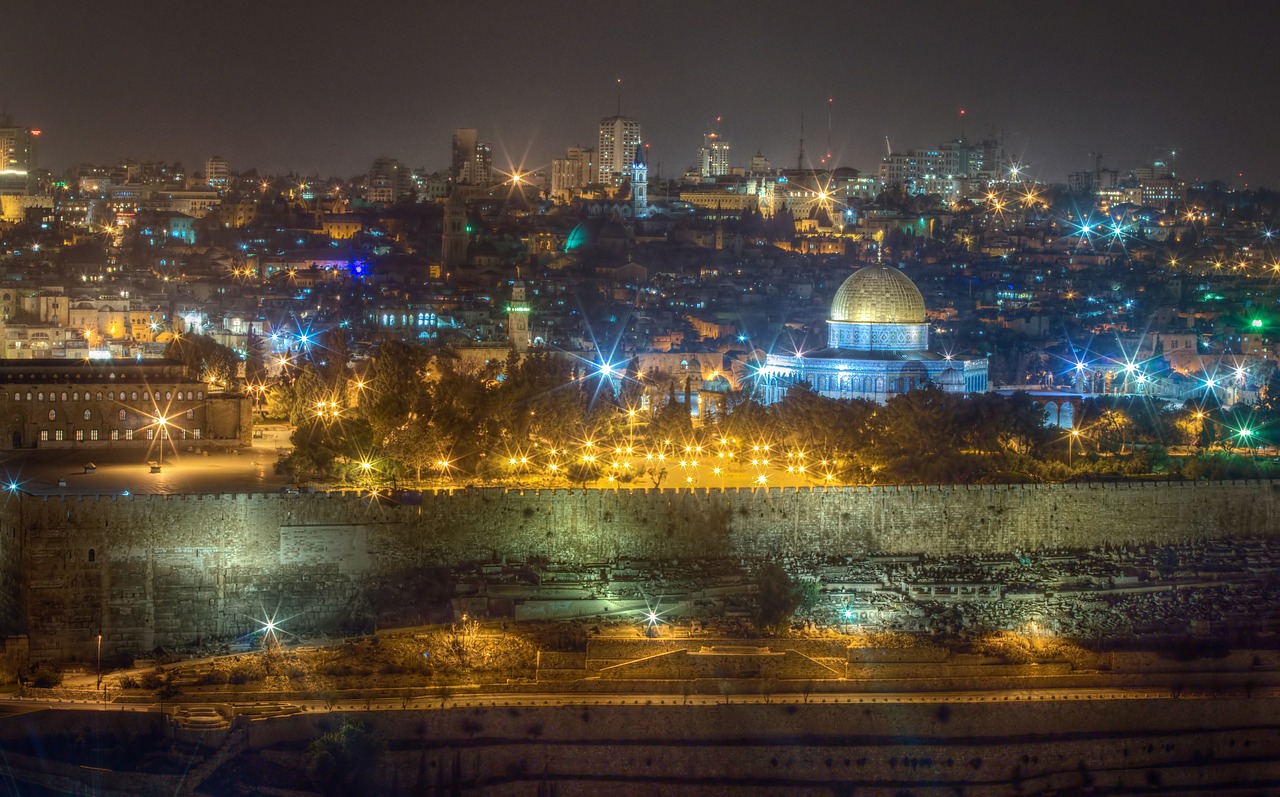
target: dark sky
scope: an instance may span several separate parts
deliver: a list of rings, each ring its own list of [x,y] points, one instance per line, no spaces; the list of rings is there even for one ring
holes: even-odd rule
[[[896,149],[930,146],[959,135],[961,107],[969,137],[1001,130],[1008,150],[1042,180],[1062,181],[1068,171],[1091,166],[1090,151],[1105,152],[1104,166],[1127,169],[1176,148],[1178,173],[1187,178],[1232,177],[1241,171],[1249,184],[1280,185],[1280,15],[1266,3],[878,2],[550,2],[543,0],[450,3],[437,0],[353,0],[349,2],[0,0],[0,99],[18,123],[43,129],[41,164],[58,170],[79,161],[111,162],[120,157],[180,159],[193,171],[216,152],[234,168],[351,176],[385,153],[413,166],[444,167],[453,128],[470,125],[495,146],[495,165],[545,166],[569,144],[594,144],[598,120],[616,109],[615,78],[623,79],[622,111],[641,120],[653,170],[675,175],[693,162],[704,129],[716,116],[739,164],[758,149],[780,166],[796,163],[801,110],[807,117],[808,153],[818,158],[826,149],[828,96],[832,102],[832,149],[840,164],[874,171],[888,135]]]

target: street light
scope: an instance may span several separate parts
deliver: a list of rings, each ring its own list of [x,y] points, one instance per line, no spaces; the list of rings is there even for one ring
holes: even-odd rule
[[[98,632],[97,637],[97,688],[101,688],[102,684],[101,665],[101,656],[102,634]]]

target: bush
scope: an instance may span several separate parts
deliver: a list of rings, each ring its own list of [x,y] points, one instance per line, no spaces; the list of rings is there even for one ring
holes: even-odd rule
[[[151,690],[160,688],[164,682],[164,677],[161,670],[157,669],[150,672],[143,674],[139,681],[140,688]]]
[[[32,686],[36,688],[55,688],[62,685],[63,681],[63,677],[62,673],[51,665],[41,663],[34,666],[30,672],[30,681]]]
[[[205,673],[200,677],[199,682],[202,685],[224,685],[228,683],[229,679],[229,675],[227,671],[215,668]]]

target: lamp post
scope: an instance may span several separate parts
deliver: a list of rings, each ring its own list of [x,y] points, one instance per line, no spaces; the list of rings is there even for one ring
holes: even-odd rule
[[[1078,429],[1073,429],[1070,431],[1069,444],[1069,459],[1068,464],[1070,469],[1072,466],[1073,443],[1078,439],[1080,433]]]
[[[100,689],[102,685],[101,664],[101,656],[102,634],[98,632],[97,637],[97,688]]]

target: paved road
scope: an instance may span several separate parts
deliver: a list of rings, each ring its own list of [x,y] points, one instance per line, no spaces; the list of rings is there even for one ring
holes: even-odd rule
[[[1151,688],[1047,688],[1006,690],[876,693],[795,693],[728,695],[617,694],[564,694],[558,693],[453,695],[446,698],[381,698],[366,700],[341,699],[331,705],[319,700],[290,700],[283,694],[278,704],[303,707],[307,711],[385,710],[416,710],[445,708],[631,705],[709,705],[750,703],[795,704],[842,704],[1055,702],[1074,701],[1170,699],[1169,689]],[[11,695],[0,703],[0,714],[42,709],[129,711],[159,711],[160,703],[134,704],[70,700],[35,700]],[[1178,699],[1209,700],[1227,697],[1246,697],[1244,690],[1183,690]],[[1248,695],[1252,699],[1280,699],[1280,688],[1253,689]],[[199,705],[199,701],[177,700],[181,705]]]

